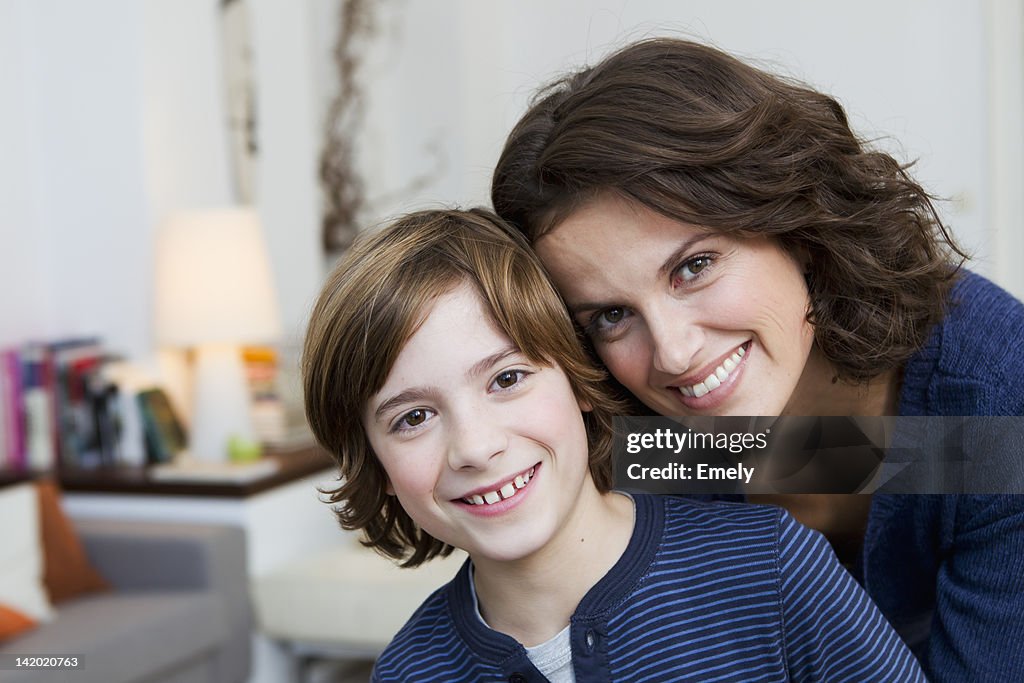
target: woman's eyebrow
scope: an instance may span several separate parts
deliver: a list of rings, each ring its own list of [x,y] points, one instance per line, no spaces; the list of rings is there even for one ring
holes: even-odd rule
[[[658,270],[659,276],[664,277],[670,276],[675,270],[686,255],[698,244],[703,241],[716,236],[716,233],[707,232],[695,235],[681,244],[663,263]]]
[[[657,271],[659,277],[667,277],[677,268],[680,262],[696,245],[705,240],[715,237],[716,233],[707,232],[695,235],[682,243],[662,264]],[[567,302],[567,307],[572,317],[576,317],[582,313],[606,308],[615,304],[599,301],[590,301],[586,302],[572,303]]]

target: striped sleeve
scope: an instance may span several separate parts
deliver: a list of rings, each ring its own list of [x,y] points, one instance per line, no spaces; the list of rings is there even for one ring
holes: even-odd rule
[[[863,590],[838,562],[823,535],[799,525],[786,511],[780,511],[779,528],[779,566],[785,657],[791,680],[802,681],[856,682],[875,681],[897,682],[908,681],[927,683],[916,660]]]

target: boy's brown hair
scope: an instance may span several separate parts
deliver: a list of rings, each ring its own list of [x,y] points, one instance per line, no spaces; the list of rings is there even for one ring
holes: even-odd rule
[[[577,398],[593,408],[582,416],[588,433],[590,472],[599,491],[611,488],[612,416],[622,411],[604,388],[605,375],[590,362],[561,299],[523,237],[486,210],[431,210],[408,215],[380,231],[360,237],[329,276],[313,310],[306,335],[302,361],[306,414],[317,440],[335,457],[340,467],[339,485],[328,492],[342,528],[365,530],[364,544],[411,567],[452,550],[450,546],[424,532],[405,512],[395,496],[386,493],[387,478],[365,434],[362,419],[366,404],[383,386],[404,345],[422,323],[436,298],[465,282],[477,290],[495,328],[505,334],[531,361],[563,369]]]

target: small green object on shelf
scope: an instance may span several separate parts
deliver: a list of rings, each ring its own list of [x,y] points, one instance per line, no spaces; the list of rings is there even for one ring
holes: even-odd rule
[[[228,444],[228,451],[230,460],[234,462],[251,462],[259,459],[262,454],[262,448],[259,442],[236,435],[231,437]]]

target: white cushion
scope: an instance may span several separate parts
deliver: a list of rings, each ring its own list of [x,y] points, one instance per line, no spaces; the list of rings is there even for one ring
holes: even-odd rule
[[[25,483],[0,489],[0,603],[16,610],[38,621],[47,621],[53,617],[53,611],[43,583],[43,556],[37,491],[33,484]]]
[[[339,645],[374,652],[381,651],[424,600],[435,590],[453,578],[467,556],[459,550],[447,558],[437,558],[415,569],[403,569],[372,551],[361,546],[345,544],[296,561],[254,581],[254,603],[262,630],[271,637],[294,641]]]

